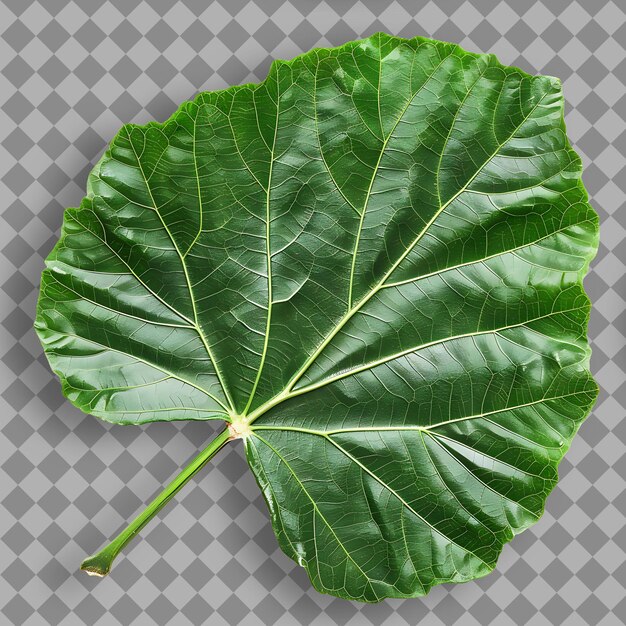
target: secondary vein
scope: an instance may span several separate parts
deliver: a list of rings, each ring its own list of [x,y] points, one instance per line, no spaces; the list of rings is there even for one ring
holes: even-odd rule
[[[444,62],[453,55],[449,54],[442,59],[429,76],[414,94],[409,99],[386,137],[385,138],[381,121],[381,135],[384,139],[379,155],[370,180],[363,208],[360,212],[360,219],[352,255],[348,297],[348,305],[349,311],[352,307],[353,301],[354,279],[356,267],[356,261],[360,244],[360,239],[362,234],[364,221],[367,210],[372,193],[373,186],[378,174],[379,169],[389,141],[409,108],[416,98],[435,75]],[[382,74],[382,60],[380,64],[379,74]],[[379,96],[380,94],[380,83],[379,85]]]
[[[351,433],[382,432],[403,432],[419,431],[426,432],[455,423],[486,418],[490,416],[536,405],[555,400],[559,400],[580,395],[589,394],[588,389],[555,396],[544,397],[534,401],[481,413],[452,419],[424,426],[412,425],[352,427],[340,428],[326,430],[312,429],[287,425],[252,425],[250,429],[254,432],[262,430],[292,431],[324,437]]]
[[[234,405],[230,394],[221,374],[220,369],[202,329],[199,324],[195,299],[187,267],[183,256],[172,234],[159,211],[149,183],[131,137],[130,130],[126,128],[128,140],[136,160],[140,172],[143,178],[155,212],[157,215],[169,237],[178,256],[184,273],[194,316],[194,326],[203,344],[212,363],[223,392],[232,410]]]

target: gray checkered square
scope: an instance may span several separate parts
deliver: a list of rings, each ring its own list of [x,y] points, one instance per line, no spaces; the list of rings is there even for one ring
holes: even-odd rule
[[[0,622],[12,624],[278,624],[470,625],[504,624],[622,624],[626,622],[626,276],[626,6],[622,0],[326,0],[178,0],[4,0],[0,2],[0,250],[0,444]],[[603,392],[561,467],[561,482],[549,500],[544,519],[505,548],[496,571],[489,577],[462,585],[435,588],[426,598],[365,606],[320,595],[312,589],[303,571],[279,551],[269,523],[266,507],[239,448],[232,446],[186,488],[118,561],[113,575],[98,582],[77,571],[79,562],[131,519],[212,436],[212,424],[155,424],[144,428],[112,427],[79,412],[64,401],[32,330],[39,274],[60,228],[63,207],[79,204],[88,172],[121,123],[164,119],[199,90],[263,79],[273,57],[289,58],[312,47],[334,45],[381,30],[405,36],[424,35],[457,42],[469,49],[496,53],[504,63],[562,78],[566,97],[568,131],[586,165],[584,180],[602,220],[601,247],[585,284],[595,304],[589,328],[593,344],[592,368]]]

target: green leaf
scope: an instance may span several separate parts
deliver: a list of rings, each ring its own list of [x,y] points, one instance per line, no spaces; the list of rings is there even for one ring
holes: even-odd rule
[[[566,138],[560,81],[500,65],[494,56],[468,53],[455,45],[420,38],[406,40],[380,34],[336,48],[314,50],[289,62],[275,61],[265,82],[199,95],[162,124],[125,125],[88,179],[88,195],[78,209],[67,209],[61,239],[49,257],[43,277],[36,326],[53,369],[60,376],[66,396],[80,409],[117,424],[139,424],[158,420],[225,419],[233,436],[244,438],[247,457],[268,504],[281,549],[306,568],[317,590],[364,601],[424,595],[435,584],[470,580],[492,571],[504,543],[538,520],[557,477],[557,466],[596,398],[586,334],[590,304],[581,284],[598,244],[598,222],[581,181],[581,162]]]

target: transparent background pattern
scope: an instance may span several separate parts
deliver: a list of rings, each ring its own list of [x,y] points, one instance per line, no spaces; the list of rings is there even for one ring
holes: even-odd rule
[[[626,6],[622,0],[437,0],[289,0],[144,0],[3,0],[0,4],[0,462],[0,624],[172,624],[383,625],[594,624],[626,624],[626,332],[626,210]],[[98,581],[77,571],[79,562],[131,519],[212,436],[213,424],[154,424],[144,428],[109,426],[70,407],[48,368],[32,328],[39,276],[46,256],[57,237],[64,207],[80,202],[88,172],[121,123],[164,119],[196,92],[264,78],[272,58],[289,58],[312,47],[334,45],[381,30],[408,37],[420,34],[459,43],[470,50],[496,53],[503,62],[562,78],[566,97],[568,131],[586,165],[584,180],[602,220],[601,247],[585,285],[595,304],[590,325],[593,348],[592,368],[602,389],[599,401],[562,464],[560,485],[549,498],[546,513],[538,524],[506,546],[496,571],[478,582],[436,588],[424,599],[361,605],[317,594],[305,574],[277,549],[263,500],[238,446],[231,446],[176,499],[118,562],[111,577]]]

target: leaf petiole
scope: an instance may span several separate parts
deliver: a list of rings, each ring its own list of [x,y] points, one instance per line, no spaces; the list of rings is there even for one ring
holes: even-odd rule
[[[90,575],[103,577],[108,574],[116,557],[124,548],[141,530],[172,498],[197,472],[201,470],[228,441],[231,437],[229,429],[225,428],[210,443],[145,509],[142,513],[135,518],[128,526],[98,553],[85,559],[80,568]]]

